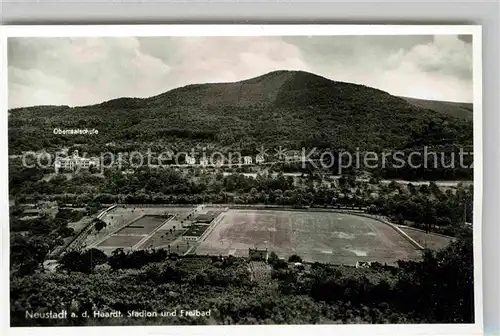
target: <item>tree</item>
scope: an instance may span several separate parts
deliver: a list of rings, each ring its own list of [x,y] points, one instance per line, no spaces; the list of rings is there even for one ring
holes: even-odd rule
[[[70,227],[65,226],[58,229],[58,234],[65,238],[65,237],[69,237],[74,235],[75,233],[74,229]]]
[[[60,263],[60,268],[75,272],[80,272],[88,274],[93,272],[95,266],[105,263],[108,259],[106,255],[100,250],[93,248],[87,250],[82,253],[77,251],[72,251],[67,253],[61,258]]]
[[[268,263],[275,269],[287,268],[287,262],[279,258],[275,252],[273,252],[275,251],[271,252],[268,258]]]
[[[112,269],[115,270],[125,268],[127,259],[127,253],[124,252],[123,248],[118,248],[113,251],[111,256],[109,257],[108,262]]]
[[[43,236],[49,234],[53,229],[53,223],[50,222],[48,218],[44,216],[45,217],[38,218],[34,220],[31,229],[31,233],[34,235],[38,235]]]
[[[419,189],[420,192],[424,194],[429,194],[430,192],[429,186],[428,186],[424,184],[422,184]]]
[[[471,323],[474,317],[473,254],[472,239],[458,239],[442,250],[437,252],[426,250],[421,262],[399,262],[400,273],[396,288],[398,292],[394,294],[397,298],[396,302],[403,310],[411,310],[429,322],[438,323],[452,320],[456,323]]]
[[[300,262],[298,263],[302,262],[302,258],[299,256],[295,254],[289,257],[288,262]]]
[[[389,190],[394,191],[398,189],[398,185],[395,181],[391,181],[388,186]]]
[[[11,239],[10,254],[11,264],[14,269],[17,268],[20,274],[23,275],[32,274],[40,265],[44,261],[46,256],[52,247],[50,243],[51,239],[46,237],[38,236],[27,238],[20,235],[14,235]]]
[[[70,251],[63,255],[63,256],[59,261],[59,267],[70,271],[78,271],[82,269],[83,268],[81,264],[80,253],[77,251]]]
[[[84,273],[90,273],[94,271],[95,266],[102,264],[106,262],[108,258],[104,252],[100,250],[95,248],[91,248],[91,249],[85,251],[81,256],[83,268]]]
[[[94,222],[94,227],[98,233],[105,227],[108,225],[103,221],[99,219],[95,219]]]

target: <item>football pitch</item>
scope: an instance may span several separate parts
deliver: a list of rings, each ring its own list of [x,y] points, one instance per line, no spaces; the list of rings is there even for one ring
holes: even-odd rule
[[[199,254],[247,256],[249,248],[265,248],[276,253],[281,257],[287,257],[294,254],[301,256],[303,260],[311,262],[318,261],[339,264],[354,264],[358,261],[375,261],[391,264],[401,259],[416,259],[420,257],[420,252],[410,242],[388,225],[373,219],[343,213],[325,212],[312,212],[261,210],[238,210],[232,209],[225,213],[222,219],[196,249],[194,253]]]

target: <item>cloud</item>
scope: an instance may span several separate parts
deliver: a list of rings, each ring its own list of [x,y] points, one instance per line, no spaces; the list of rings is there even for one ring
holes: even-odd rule
[[[381,89],[394,95],[414,97],[428,99],[471,102],[473,93],[472,86],[472,45],[455,35],[439,36],[363,36],[319,37],[309,38],[303,37],[291,38],[292,42],[301,47],[313,71],[333,80],[357,83]]]
[[[426,99],[460,101],[472,101],[473,90],[472,85],[472,46],[462,41],[456,36],[435,36],[432,42],[416,45],[408,50],[401,49],[389,57],[385,65],[385,70],[374,84],[387,88],[392,94],[424,98]]]
[[[307,70],[308,66],[303,62],[299,48],[291,44],[284,42],[281,38],[267,37],[180,37],[178,38],[169,38],[166,42],[164,38],[147,38],[144,42],[141,38],[142,50],[160,59],[164,62],[170,64],[172,71],[170,80],[171,85],[179,86],[193,83],[214,82],[229,82],[257,76],[278,69],[286,69]]]
[[[55,39],[24,38],[20,39],[9,39],[9,103],[10,107],[44,104],[54,104],[81,105],[97,103],[106,100],[123,96],[148,96],[159,87],[170,70],[166,64],[152,56],[141,52],[139,42],[134,38],[87,38]]]
[[[235,81],[260,75],[277,69],[306,70],[336,80],[358,83],[379,88],[393,94],[431,99],[472,101],[472,48],[468,36],[325,36],[321,37],[160,37],[80,38],[8,38],[9,89],[9,107],[17,107],[44,104],[85,105],[120,97],[149,97],[180,86],[194,83]]]

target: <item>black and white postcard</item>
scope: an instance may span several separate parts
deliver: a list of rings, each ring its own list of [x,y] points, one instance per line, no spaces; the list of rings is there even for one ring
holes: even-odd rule
[[[334,330],[410,334],[478,334],[482,328],[481,251],[481,31],[479,26],[299,25],[168,25],[164,26],[14,26],[3,29],[3,76],[2,159],[7,189],[1,197],[5,218],[2,248],[6,269],[4,273],[11,332],[28,330],[50,334],[69,326],[86,334],[111,325],[106,334],[122,327],[164,328],[169,334],[183,326],[216,325],[206,331],[215,335],[234,325],[270,325],[268,333],[292,326],[312,325],[307,333],[333,334]]]

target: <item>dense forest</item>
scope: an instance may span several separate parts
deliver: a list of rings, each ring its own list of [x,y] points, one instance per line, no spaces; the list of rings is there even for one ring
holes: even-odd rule
[[[472,323],[474,319],[473,294],[472,244],[470,240],[458,240],[440,252],[425,251],[422,261],[400,262],[397,267],[376,264],[364,269],[315,263],[298,267],[294,263],[280,260],[272,252],[269,262],[272,266],[271,279],[262,282],[251,279],[247,260],[233,257],[178,256],[174,253],[168,254],[164,250],[127,253],[117,249],[110,257],[95,249],[67,254],[61,261],[60,268],[54,272],[45,272],[39,268],[22,277],[13,277],[11,281],[11,325],[16,326],[29,326],[34,324],[55,325],[219,324],[318,323]],[[105,312],[120,311],[126,317],[129,310],[157,312],[184,309],[211,310],[210,317],[186,318],[161,317],[147,318],[75,318],[43,320],[26,319],[26,310],[39,313],[63,310],[80,315],[84,312]],[[291,256],[290,261],[300,260],[300,256]]]
[[[9,154],[19,154],[23,151],[54,150],[79,144],[84,152],[95,154],[109,150],[126,151],[128,147],[136,150],[152,146],[171,147],[181,150],[201,145],[222,150],[226,149],[255,152],[261,145],[271,148],[281,146],[291,149],[310,148],[322,148],[371,151],[419,148],[424,144],[435,146],[472,146],[472,121],[416,106],[406,100],[376,89],[354,84],[332,81],[322,77],[301,71],[277,71],[249,80],[233,83],[190,85],[148,99],[122,98],[95,105],[78,107],[60,106],[39,106],[9,110]],[[95,135],[62,135],[52,133],[56,129],[96,129],[100,132]],[[104,147],[112,142],[113,147]]]

